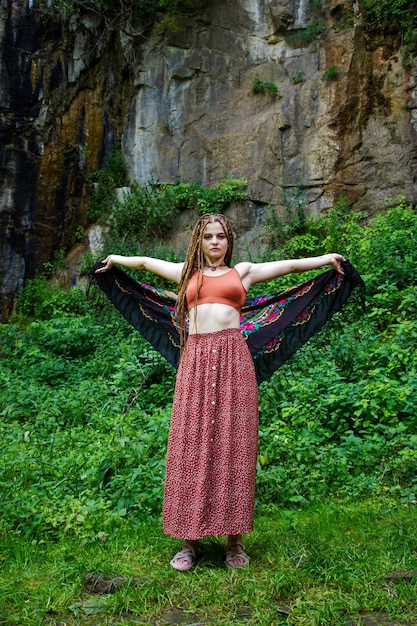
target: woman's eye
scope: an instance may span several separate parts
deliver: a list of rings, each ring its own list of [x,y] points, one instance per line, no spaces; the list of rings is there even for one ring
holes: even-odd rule
[[[209,234],[205,234],[204,237],[204,239],[208,241],[212,239],[213,237],[213,236],[217,238],[215,239],[222,240],[226,239],[226,235],[224,233],[220,233],[216,235]]]

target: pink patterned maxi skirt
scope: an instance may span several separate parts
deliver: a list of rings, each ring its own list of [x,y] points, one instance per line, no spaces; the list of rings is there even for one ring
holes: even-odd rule
[[[165,534],[178,538],[195,540],[210,535],[230,535],[250,532],[253,527],[256,464],[258,439],[258,389],[251,355],[239,329],[232,328],[215,332],[189,336],[178,370],[168,445],[163,512],[163,526]]]

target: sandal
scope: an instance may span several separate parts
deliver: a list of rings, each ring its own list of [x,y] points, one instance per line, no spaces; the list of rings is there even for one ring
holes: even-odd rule
[[[180,571],[189,571],[195,564],[198,557],[197,551],[190,545],[186,544],[181,551],[175,554],[173,558],[170,562],[170,564],[175,570]],[[183,564],[175,563],[175,561],[180,559],[187,561],[187,564]]]
[[[226,553],[225,562],[227,567],[232,568],[240,568],[245,567],[249,565],[250,558],[245,552],[244,546],[240,543],[235,543],[230,545],[226,549]],[[236,564],[232,562],[237,556],[244,562]]]

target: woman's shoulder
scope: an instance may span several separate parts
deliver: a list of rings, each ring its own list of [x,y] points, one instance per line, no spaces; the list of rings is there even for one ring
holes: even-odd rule
[[[238,262],[234,267],[234,268],[239,274],[241,278],[243,278],[249,273],[250,269],[253,264],[249,262]]]

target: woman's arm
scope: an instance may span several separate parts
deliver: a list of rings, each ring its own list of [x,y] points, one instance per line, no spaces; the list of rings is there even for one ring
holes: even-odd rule
[[[240,275],[245,288],[248,289],[251,285],[269,280],[286,274],[304,272],[310,270],[317,269],[326,265],[332,265],[338,272],[343,273],[341,262],[346,259],[341,255],[336,253],[332,253],[316,257],[267,262],[265,263],[240,263],[235,266]]]
[[[115,264],[130,268],[137,270],[145,270],[172,281],[178,283],[180,279],[184,263],[176,263],[150,257],[140,256],[124,256],[111,254],[102,261],[105,266],[95,271],[97,274],[108,270]]]

